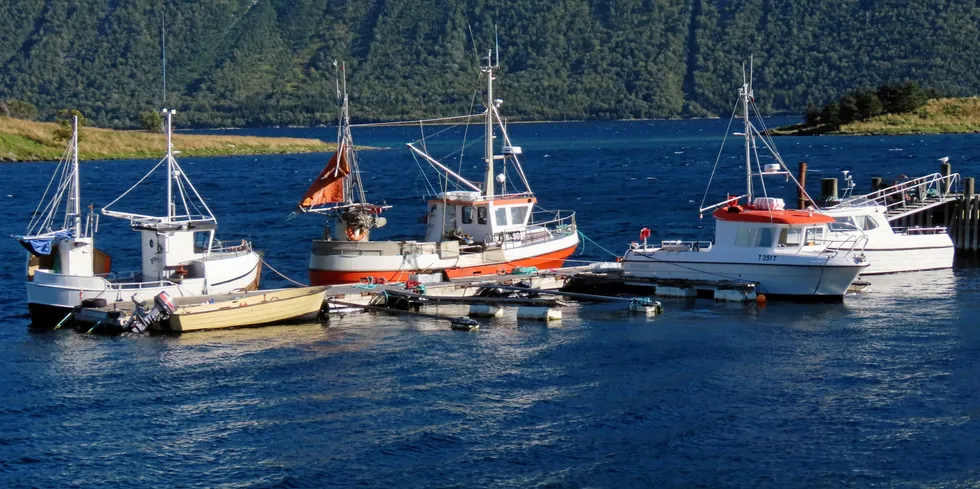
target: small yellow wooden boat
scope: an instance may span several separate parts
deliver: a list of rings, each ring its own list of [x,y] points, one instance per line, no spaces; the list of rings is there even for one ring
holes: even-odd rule
[[[256,291],[219,297],[212,302],[188,304],[185,300],[177,299],[175,312],[167,319],[153,326],[155,330],[170,332],[182,332],[266,325],[317,319],[321,309],[327,287],[315,287],[293,288]]]

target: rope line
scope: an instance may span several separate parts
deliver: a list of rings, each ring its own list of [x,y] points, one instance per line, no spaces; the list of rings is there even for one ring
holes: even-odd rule
[[[274,268],[260,256],[259,260],[273,272],[280,276],[282,278],[298,286],[303,287],[307,287],[307,285],[296,281],[288,277],[280,272]]]

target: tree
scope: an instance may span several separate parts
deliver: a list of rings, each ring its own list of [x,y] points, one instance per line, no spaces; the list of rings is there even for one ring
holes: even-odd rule
[[[140,124],[142,129],[148,132],[161,133],[164,131],[163,126],[163,120],[159,112],[150,110],[152,111],[147,111],[140,114]]]
[[[822,122],[831,126],[836,127],[840,125],[840,106],[835,102],[827,104],[821,112],[820,119]]]
[[[31,103],[18,100],[7,100],[6,104],[8,116],[13,118],[27,120],[33,120],[37,118],[38,113],[38,109]]]
[[[856,92],[855,96],[859,120],[864,120],[881,114],[885,111],[883,105],[875,92],[868,90],[861,89]]]
[[[805,124],[808,126],[815,126],[820,122],[821,110],[818,106],[811,101],[808,103],[805,114]]]
[[[859,112],[857,104],[857,99],[853,93],[847,93],[840,99],[838,113],[838,118],[839,124],[846,124],[859,119]]]
[[[54,132],[53,137],[54,141],[67,141],[72,135],[72,123],[74,115],[78,117],[79,139],[81,139],[81,128],[87,124],[87,120],[81,112],[75,109],[63,109],[58,112],[56,120],[59,126]]]
[[[899,84],[882,84],[877,91],[877,95],[886,113],[903,113],[910,112],[924,105],[928,98],[926,91],[922,90],[916,82],[911,81],[907,81]]]

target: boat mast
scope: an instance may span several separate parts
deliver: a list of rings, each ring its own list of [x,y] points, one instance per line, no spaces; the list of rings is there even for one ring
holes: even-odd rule
[[[74,226],[75,239],[81,238],[82,228],[81,220],[80,197],[79,162],[78,151],[78,116],[73,114],[72,129],[73,127],[72,140],[72,152],[73,180],[72,184],[73,188],[71,198],[73,202]]]
[[[753,135],[751,123],[749,117],[749,104],[750,100],[753,96],[751,85],[751,79],[746,80],[744,66],[743,64],[743,85],[740,91],[740,97],[742,101],[743,109],[745,148],[747,195],[749,204],[751,204],[753,193],[752,174],[751,147]]]
[[[172,221],[174,211],[173,206],[172,186],[174,174],[173,166],[174,160],[173,156],[172,133],[172,115],[175,111],[171,109],[163,109],[166,115],[167,129],[167,201],[166,223]]]
[[[488,85],[487,90],[486,115],[485,125],[486,135],[486,143],[485,158],[487,165],[486,176],[484,185],[485,197],[492,198],[494,194],[493,137],[493,73],[494,67],[492,57],[492,53],[488,51],[487,64],[482,70],[487,73],[487,81]]]

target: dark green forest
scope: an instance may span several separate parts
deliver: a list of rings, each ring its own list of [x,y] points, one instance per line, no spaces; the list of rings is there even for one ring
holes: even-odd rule
[[[505,103],[504,112],[513,118],[541,120],[651,118],[718,115],[726,118],[733,107],[743,61],[755,55],[754,84],[759,106],[770,113],[801,113],[810,103],[822,106],[850,91],[909,80],[947,97],[980,93],[980,4],[975,0],[371,0],[77,0],[4,0],[0,5],[0,99],[29,102],[38,108],[38,118],[51,120],[61,108],[80,109],[95,126],[139,127],[141,113],[162,107],[161,32],[165,29],[167,46],[167,106],[181,110],[180,126],[310,125],[335,121],[335,59],[346,61],[353,117],[359,120],[386,120],[453,115],[470,109],[479,74],[479,57],[494,46],[494,25],[499,33],[501,69],[496,86]]]

